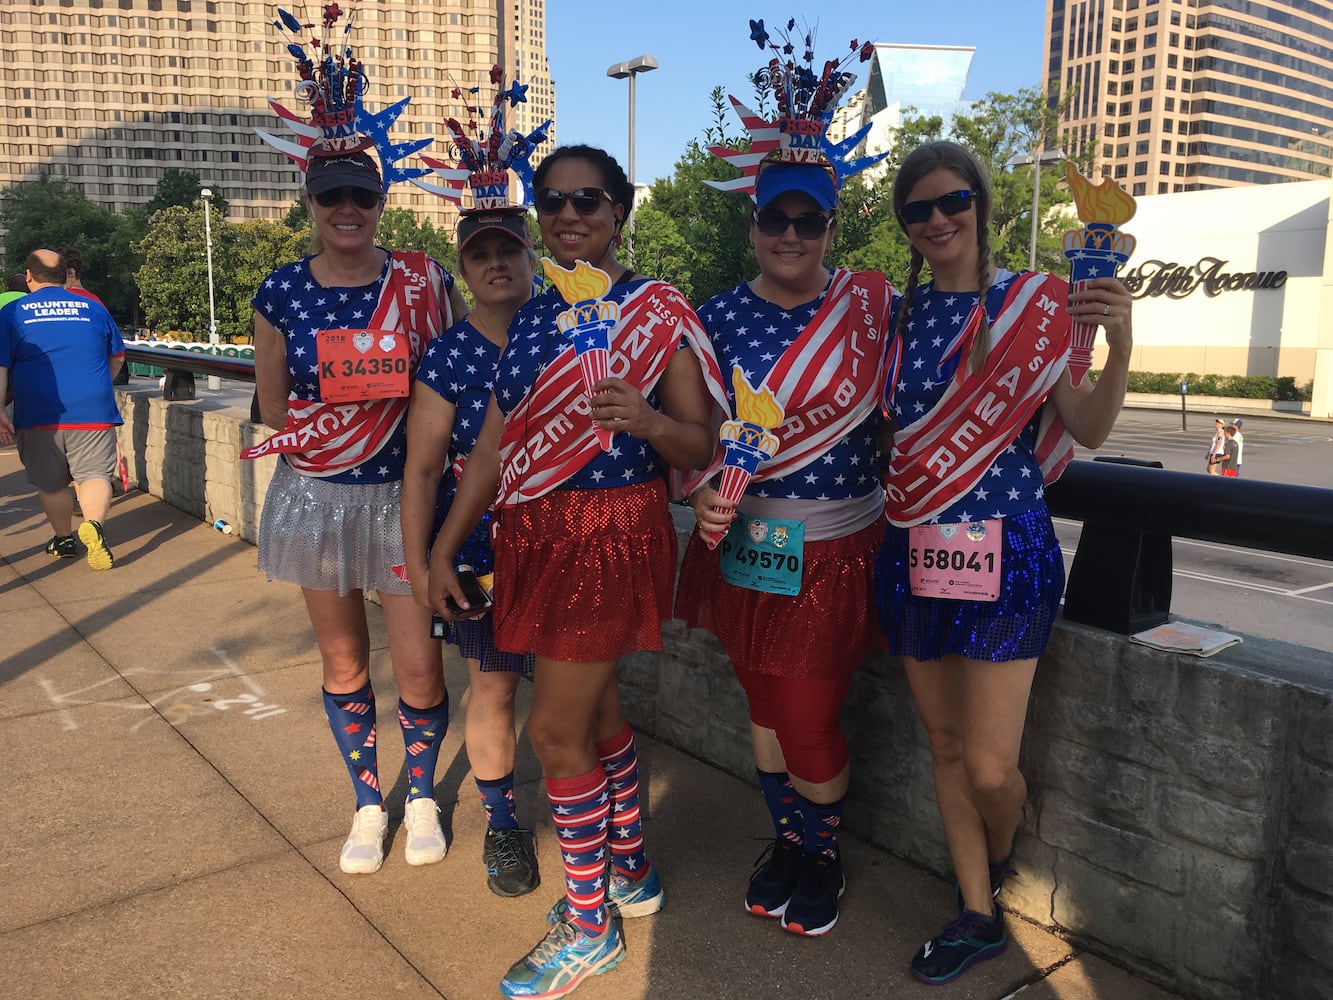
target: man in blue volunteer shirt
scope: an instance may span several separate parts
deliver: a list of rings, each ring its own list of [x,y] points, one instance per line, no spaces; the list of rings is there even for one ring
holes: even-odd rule
[[[0,309],[0,399],[12,382],[14,400],[13,419],[0,411],[0,445],[17,441],[19,455],[54,533],[45,551],[59,558],[75,558],[77,550],[72,530],[73,500],[68,487],[73,482],[85,521],[77,529],[91,567],[101,570],[112,568],[114,558],[103,534],[117,468],[116,427],[123,422],[116,405],[112,379],[123,363],[124,345],[114,321],[103,305],[65,290],[66,263],[58,253],[41,248],[26,257],[28,295]]]

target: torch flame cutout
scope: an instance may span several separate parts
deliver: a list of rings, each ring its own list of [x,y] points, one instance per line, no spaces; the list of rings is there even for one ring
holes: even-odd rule
[[[1132,218],[1136,210],[1136,203],[1133,197],[1127,193],[1112,179],[1104,178],[1100,184],[1094,185],[1080,174],[1071,161],[1066,161],[1066,174],[1076,202],[1079,218],[1086,223],[1105,223],[1118,226]]]
[[[735,394],[737,415],[740,419],[765,428],[771,429],[782,423],[785,415],[784,410],[777,402],[771,390],[766,387],[761,390],[756,390],[749,385],[740,366],[733,366],[732,381]]]
[[[572,305],[583,301],[599,299],[607,294],[611,286],[610,274],[582,260],[577,261],[574,268],[566,269],[550,258],[542,258],[542,265],[547,275],[560,291],[562,296],[567,303]]]

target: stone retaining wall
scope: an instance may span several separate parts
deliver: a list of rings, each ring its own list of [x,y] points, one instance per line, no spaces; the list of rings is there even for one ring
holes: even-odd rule
[[[1030,793],[1016,854],[1022,877],[1010,881],[1003,898],[1006,907],[1181,993],[1210,1000],[1313,1000],[1333,996],[1333,654],[1253,637],[1208,659],[1163,654],[1094,628],[1060,622],[1038,669],[1022,757]],[[203,410],[195,403],[169,403],[149,391],[118,392],[125,424],[120,437],[132,478],[141,488],[206,521],[224,520],[253,542],[274,459],[240,463],[236,453],[269,433],[233,412]],[[928,749],[898,663],[878,656],[859,671],[843,716],[854,756],[847,826],[881,846],[943,875],[950,868],[934,804]],[[744,696],[716,639],[672,621],[664,631],[664,651],[625,657],[620,672],[627,713],[636,726],[745,780],[754,781]],[[892,905],[893,886],[873,887]]]

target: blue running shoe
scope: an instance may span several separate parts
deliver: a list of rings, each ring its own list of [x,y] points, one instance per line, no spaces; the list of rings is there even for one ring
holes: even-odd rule
[[[526,956],[512,966],[499,985],[500,993],[506,997],[536,1000],[553,1000],[573,992],[586,977],[612,971],[625,955],[624,943],[614,920],[608,921],[607,933],[598,938],[591,938],[580,928],[568,920],[561,920],[549,930],[545,938]]]
[[[924,944],[910,962],[910,971],[914,977],[924,983],[935,985],[951,982],[976,963],[998,956],[1006,950],[1007,938],[1002,911],[997,906],[992,917],[966,909],[946,925],[941,934]]]
[[[837,922],[839,914],[839,900],[845,890],[845,880],[840,856],[817,853],[802,853],[796,886],[781,918],[781,925],[784,930],[809,937],[820,936],[830,931]]]
[[[665,901],[665,892],[656,868],[651,865],[648,872],[642,879],[634,880],[613,871],[606,899],[606,907],[613,917],[634,918],[651,915],[662,909]],[[547,912],[547,924],[553,926],[566,918],[567,900],[563,897]]]
[[[633,879],[613,870],[608,897],[608,907],[614,915],[624,918],[635,918],[651,915],[662,909],[665,901],[665,894],[657,869],[651,866],[641,879]]]
[[[779,918],[784,915],[795,891],[801,868],[803,853],[802,846],[782,838],[776,838],[768,843],[757,861],[746,893],[744,905],[747,911],[758,916]]]

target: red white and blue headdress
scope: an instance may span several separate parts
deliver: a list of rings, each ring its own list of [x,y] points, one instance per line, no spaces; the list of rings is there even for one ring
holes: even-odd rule
[[[261,129],[256,130],[263,140],[289,157],[306,173],[310,158],[342,156],[374,148],[378,155],[384,191],[396,182],[422,176],[428,172],[424,169],[398,165],[430,144],[430,138],[396,144],[390,141],[387,134],[411,101],[408,97],[378,112],[371,113],[363,103],[367,80],[363,63],[355,57],[347,39],[355,22],[355,12],[348,15],[338,40],[335,25],[344,13],[336,2],[323,6],[320,37],[310,37],[317,25],[304,23],[289,11],[279,8],[275,27],[290,32],[299,40],[288,44],[288,50],[296,60],[299,80],[294,89],[297,99],[310,107],[309,120],[291,111],[272,97],[268,101],[295,138],[278,136]],[[308,44],[314,54],[308,53],[304,45]]]
[[[515,129],[506,130],[505,109],[526,102],[527,85],[520,85],[516,78],[508,88],[504,88],[502,67],[495,65],[490,72],[490,83],[496,90],[488,108],[480,101],[481,85],[468,88],[454,87],[452,95],[456,100],[468,95],[466,126],[453,117],[445,119],[457,160],[457,164],[421,156],[440,183],[413,180],[416,185],[458,205],[465,212],[489,212],[526,208],[533,200],[532,180],[534,171],[530,159],[537,145],[546,140],[551,123],[549,119],[527,136]],[[510,197],[510,170],[517,177],[520,187],[519,200],[513,203]],[[465,203],[464,190],[470,191],[470,198]]]
[[[829,141],[826,134],[840,100],[849,90],[857,77],[846,68],[855,60],[866,62],[873,56],[873,43],[851,40],[849,53],[841,58],[828,60],[817,75],[814,69],[815,31],[807,26],[796,38],[802,43],[800,59],[796,57],[797,45],[790,34],[796,27],[795,19],[788,20],[784,29],[773,28],[779,39],[775,41],[761,20],[750,20],[750,37],[762,51],[772,52],[771,59],[754,75],[755,85],[774,94],[778,113],[774,121],[767,121],[734,97],[729,98],[752,140],[747,151],[719,145],[708,147],[713,154],[741,170],[742,176],[730,181],[704,181],[715,189],[753,195],[759,169],[767,163],[822,166],[832,171],[839,187],[847,178],[884,159],[888,153],[850,158],[870,130],[869,124],[836,144]]]

